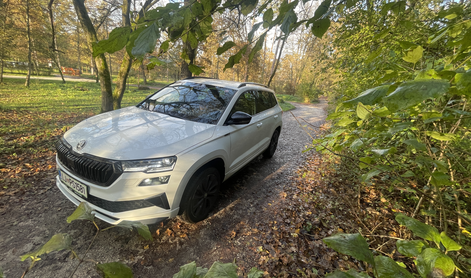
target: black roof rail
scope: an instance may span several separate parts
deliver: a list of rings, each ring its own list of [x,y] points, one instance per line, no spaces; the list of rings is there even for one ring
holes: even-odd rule
[[[206,79],[213,79],[215,78],[207,77],[201,77],[197,76],[194,76],[190,77],[182,79],[182,80],[186,80],[199,78]]]
[[[259,83],[253,82],[245,82],[241,83],[238,87],[239,88],[249,85],[256,85],[261,86],[266,88],[270,88],[267,86]]]

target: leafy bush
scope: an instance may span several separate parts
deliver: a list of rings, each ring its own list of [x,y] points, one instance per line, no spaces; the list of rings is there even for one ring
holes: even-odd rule
[[[412,218],[408,217],[403,214],[397,214],[396,219],[400,224],[405,226],[411,230],[415,236],[422,238],[424,240],[399,240],[396,242],[397,250],[403,255],[410,258],[415,258],[414,263],[421,277],[425,278],[430,277],[447,277],[453,274],[457,268],[452,258],[448,256],[449,252],[459,251],[462,247],[443,232],[439,234],[437,229]],[[372,265],[374,276],[378,278],[394,278],[398,277],[411,278],[415,277],[410,272],[405,269],[405,265],[401,262],[396,262],[391,258],[383,256],[373,256],[373,254],[369,249],[366,240],[359,234],[339,234],[323,239],[324,243],[338,252],[348,255]],[[359,273],[352,269],[348,271],[344,272],[338,270],[325,276],[327,277],[340,278],[371,277],[365,272]],[[435,247],[430,245],[434,243]]]

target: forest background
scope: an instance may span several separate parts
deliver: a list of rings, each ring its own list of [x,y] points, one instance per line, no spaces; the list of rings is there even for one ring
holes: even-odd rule
[[[323,1],[230,1],[204,0],[179,3],[115,1],[74,1],[0,0],[0,38],[1,78],[5,71],[22,68],[27,75],[51,72],[62,65],[79,69],[84,73],[96,74],[101,86],[101,112],[121,107],[129,72],[151,79],[170,81],[194,75],[265,84],[279,93],[298,96],[307,101],[316,101],[319,95],[327,96],[332,105],[329,118],[333,125],[327,136],[313,142],[315,149],[341,157],[341,164],[358,180],[357,187],[360,196],[365,187],[373,187],[381,193],[391,210],[404,212],[448,234],[464,247],[453,259],[459,270],[469,269],[471,218],[469,214],[471,202],[471,143],[469,99],[471,95],[471,26],[469,1],[391,1],[357,0]]]

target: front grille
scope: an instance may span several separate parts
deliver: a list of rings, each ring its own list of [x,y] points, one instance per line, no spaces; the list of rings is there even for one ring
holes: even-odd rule
[[[56,143],[57,156],[62,165],[72,172],[76,176],[100,186],[104,186],[105,187],[110,185],[123,173],[121,163],[117,161],[113,161],[94,156],[87,154],[79,154],[73,151],[70,145],[62,139]]]

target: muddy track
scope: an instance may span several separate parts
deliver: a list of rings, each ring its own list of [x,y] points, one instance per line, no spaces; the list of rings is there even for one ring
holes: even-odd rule
[[[206,220],[195,225],[188,225],[175,218],[164,224],[154,236],[154,242],[147,242],[134,232],[119,227],[100,233],[86,257],[86,261],[79,267],[74,277],[101,277],[96,270],[95,262],[103,263],[107,262],[120,261],[131,267],[135,277],[172,277],[183,264],[194,261],[200,266],[209,268],[214,261],[232,262],[235,258],[242,274],[257,264],[254,260],[256,254],[252,234],[261,223],[265,223],[276,212],[273,204],[277,203],[285,186],[306,157],[301,151],[312,141],[289,111],[283,114],[283,127],[277,151],[272,159],[257,158],[223,184],[222,197],[214,213]],[[11,198],[1,211],[0,242],[0,266],[4,271],[5,277],[20,277],[30,262],[20,262],[20,256],[35,250],[56,233],[69,233],[74,238],[73,247],[79,256],[84,254],[96,232],[93,223],[77,221],[67,224],[66,219],[76,208],[64,197],[51,180],[44,182],[42,190],[38,193],[27,193],[19,197]],[[69,252],[63,251],[41,256],[43,257],[25,277],[68,277],[78,264],[78,260],[72,259]],[[326,102],[315,104],[293,104],[298,108],[292,111],[302,125],[319,125],[324,121]],[[99,222],[100,227],[107,227],[107,223]]]

